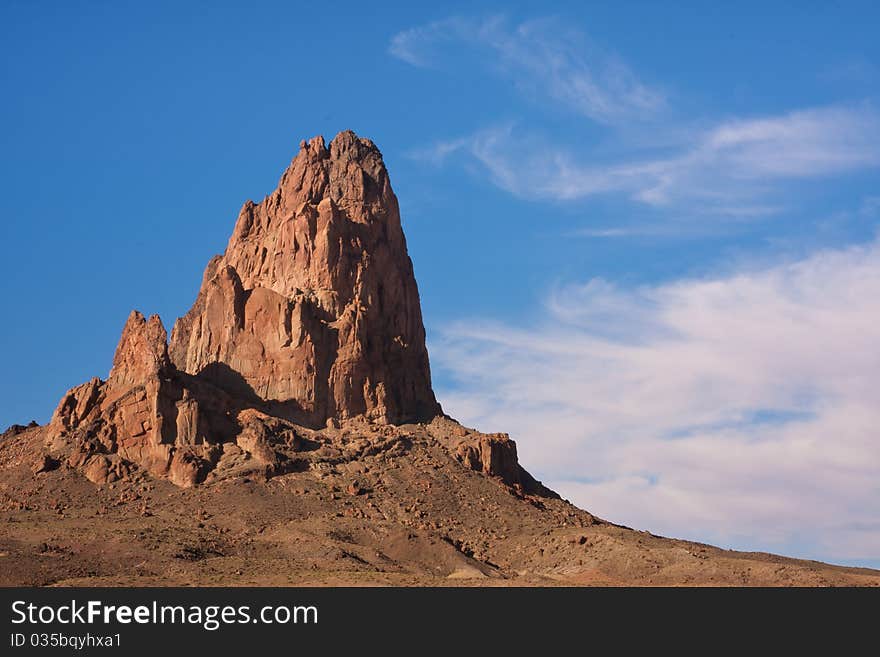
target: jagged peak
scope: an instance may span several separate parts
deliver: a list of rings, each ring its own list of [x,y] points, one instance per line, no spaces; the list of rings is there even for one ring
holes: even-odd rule
[[[300,151],[296,157],[304,156],[311,159],[323,159],[329,156],[329,152],[326,146],[325,141],[323,136],[319,135],[307,140],[303,139],[300,143]]]
[[[158,374],[170,366],[168,351],[168,336],[160,317],[156,313],[147,319],[140,311],[132,310],[123,329],[114,357],[108,381],[115,385],[129,386],[138,384]]]
[[[322,135],[301,142],[300,149],[281,178],[278,189],[259,204],[244,203],[224,255],[209,262],[198,301],[187,315],[179,319],[172,332],[170,354],[179,370],[195,375],[210,363],[221,362],[236,370],[262,399],[296,403],[315,422],[361,415],[392,421],[431,418],[439,411],[431,386],[418,293],[400,222],[398,205],[381,154],[374,142],[346,129],[326,144]]]

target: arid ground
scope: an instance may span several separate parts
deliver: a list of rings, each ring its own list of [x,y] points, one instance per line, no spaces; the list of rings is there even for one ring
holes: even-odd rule
[[[129,480],[97,486],[67,464],[43,463],[44,428],[5,433],[0,444],[0,585],[160,586],[173,585],[393,585],[412,586],[679,585],[792,586],[880,585],[880,573],[868,569],[846,568],[758,553],[732,552],[701,544],[659,537],[605,522],[553,496],[521,495],[497,479],[465,467],[451,455],[443,437],[458,426],[445,418],[428,425],[409,425],[391,430],[358,422],[310,434],[314,444],[296,471],[266,479],[261,470],[233,467],[216,479],[191,489],[140,472]],[[53,469],[33,474],[35,462]]]

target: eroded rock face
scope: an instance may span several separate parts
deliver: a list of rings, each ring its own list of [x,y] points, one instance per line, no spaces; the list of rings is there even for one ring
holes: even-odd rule
[[[203,480],[221,452],[219,444],[234,437],[237,427],[231,414],[234,402],[226,393],[205,382],[177,371],[168,358],[166,332],[158,316],[147,319],[133,310],[124,328],[108,379],[104,381],[96,378],[69,391],[58,405],[49,427],[51,448],[65,455],[68,465],[82,469],[86,476],[95,483],[108,483],[129,476],[132,463],[157,476],[166,477],[181,486],[190,486]]]
[[[343,131],[326,147],[321,137],[302,143],[299,153],[283,175],[278,188],[259,204],[244,204],[225,253],[209,262],[195,306],[173,327],[170,349],[171,358],[178,369],[193,375],[207,372],[213,382],[235,394],[279,402],[276,411],[298,421],[322,426],[329,418],[342,419],[363,415],[384,422],[426,421],[440,413],[432,389],[418,293],[400,222],[399,209],[380,153],[372,142]]]
[[[147,318],[134,310],[125,324],[107,381],[96,378],[69,391],[59,403],[47,432],[49,459],[34,466],[34,472],[44,472],[50,463],[67,464],[98,485],[134,477],[142,470],[185,487],[230,476],[261,475],[269,477],[303,468],[327,468],[381,452],[392,458],[405,453],[410,443],[404,422],[431,422],[431,430],[459,462],[519,490],[542,490],[517,463],[515,444],[502,434],[480,434],[441,416],[432,388],[418,293],[400,222],[398,206],[378,149],[369,141],[343,131],[326,147],[321,137],[305,142],[281,179],[278,189],[260,203],[245,203],[225,252],[209,261],[194,307],[175,324],[170,343],[159,316]]]
[[[471,469],[492,477],[496,477],[509,486],[522,492],[540,491],[550,493],[519,464],[515,442],[505,433],[495,433],[487,434],[466,428],[444,417],[444,420],[433,423],[430,429],[440,439],[448,444],[453,455],[459,462]]]

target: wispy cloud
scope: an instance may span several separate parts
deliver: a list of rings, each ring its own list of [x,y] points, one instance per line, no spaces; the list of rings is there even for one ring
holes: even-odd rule
[[[819,252],[798,261],[740,270],[719,278],[686,280],[626,290],[600,280],[558,290],[548,298],[545,323],[525,328],[471,319],[448,328],[431,348],[434,364],[451,373],[459,385],[441,395],[447,411],[468,423],[491,430],[508,430],[518,439],[523,462],[577,504],[616,521],[666,534],[714,541],[743,548],[782,550],[833,560],[880,564],[880,512],[876,474],[880,468],[880,406],[877,402],[877,377],[880,367],[880,241],[865,246]]]
[[[533,135],[520,133],[512,122],[484,130],[467,138],[441,142],[414,155],[438,164],[459,154],[478,162],[488,173],[494,184],[522,198],[569,200],[610,193],[624,194],[636,202],[658,207],[697,202],[700,211],[731,216],[751,217],[775,213],[779,208],[766,202],[781,182],[834,176],[880,165],[880,114],[871,106],[863,105],[814,108],[771,117],[725,121],[710,129],[686,134],[678,145],[661,154],[630,156],[623,154],[612,161],[596,162],[574,154],[567,146],[550,143]]]
[[[651,116],[663,108],[666,102],[664,92],[641,81],[618,56],[604,51],[588,41],[585,35],[555,19],[534,20],[512,25],[505,18],[496,16],[483,19],[457,17],[435,22],[398,33],[392,38],[389,48],[390,53],[405,62],[420,67],[441,67],[457,57],[461,48],[471,48],[491,56],[478,59],[487,62],[490,71],[511,81],[530,97],[546,98],[556,104],[560,103],[597,122],[610,124]]]

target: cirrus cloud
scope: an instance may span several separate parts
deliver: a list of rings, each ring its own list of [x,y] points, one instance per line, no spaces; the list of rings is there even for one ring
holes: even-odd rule
[[[463,48],[475,49],[479,56],[477,60],[487,62],[489,71],[511,81],[529,97],[545,97],[597,122],[607,124],[653,116],[666,105],[664,92],[639,80],[619,56],[606,52],[588,41],[582,33],[555,19],[543,18],[512,25],[502,15],[482,19],[459,17],[449,18],[400,32],[392,38],[388,51],[395,57],[414,66],[429,68],[440,67]]]
[[[870,105],[808,108],[776,116],[724,121],[710,129],[683,133],[678,144],[664,149],[664,154],[630,156],[624,153],[612,160],[596,161],[533,135],[520,133],[514,123],[506,123],[463,138],[439,142],[413,153],[414,157],[439,165],[451,157],[463,156],[479,164],[497,187],[526,199],[574,200],[601,194],[624,194],[636,202],[656,207],[698,203],[702,211],[744,217],[774,213],[764,200],[780,193],[779,186],[787,182],[835,176],[880,166],[880,114]]]

